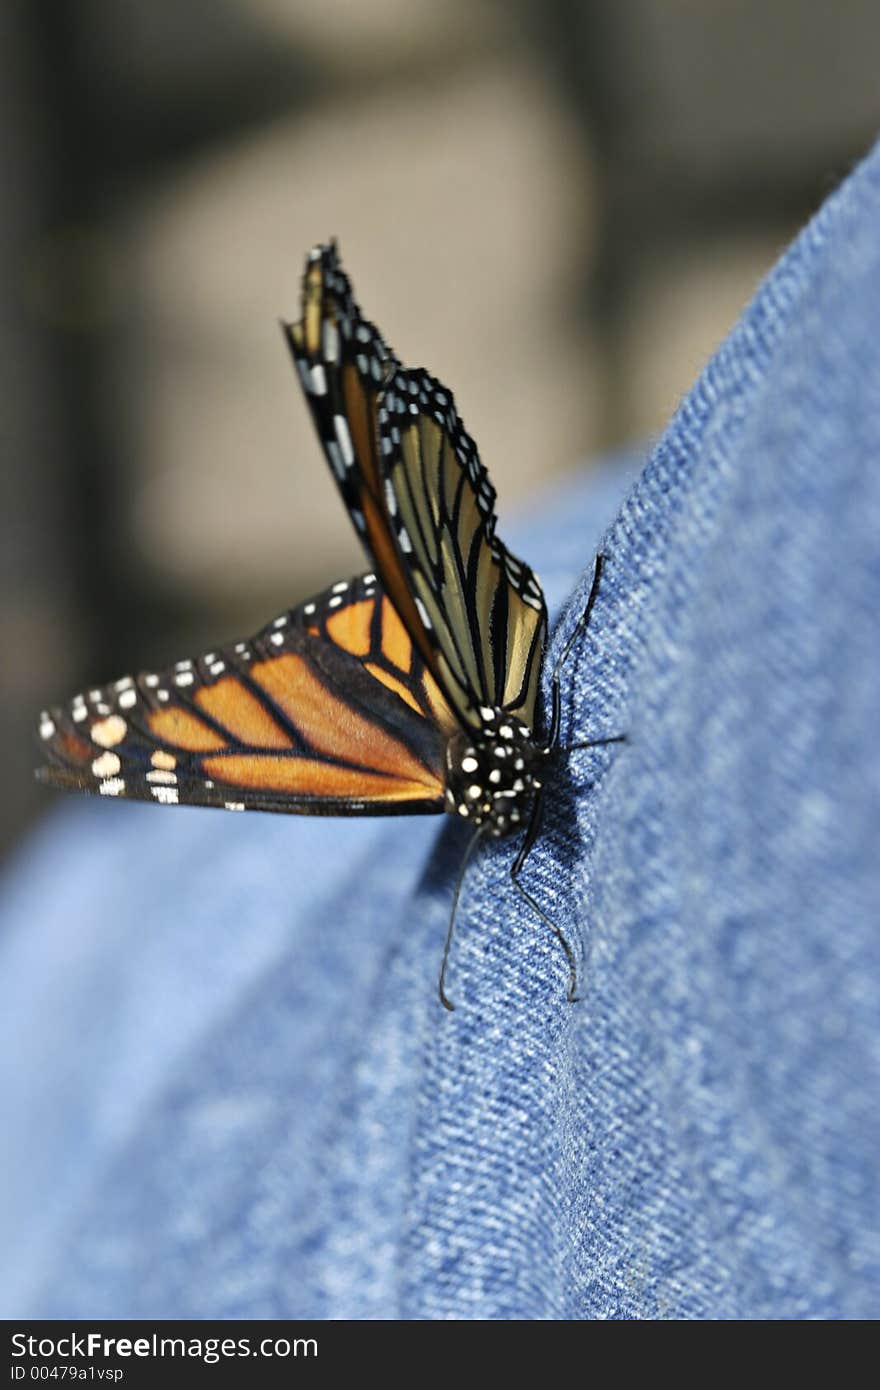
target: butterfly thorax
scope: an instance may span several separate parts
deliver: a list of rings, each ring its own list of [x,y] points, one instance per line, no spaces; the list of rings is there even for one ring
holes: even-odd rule
[[[477,827],[485,826],[495,838],[514,832],[521,824],[535,792],[540,789],[541,783],[536,774],[542,754],[533,742],[530,729],[520,720],[499,709],[491,710],[481,710],[482,726],[480,731],[455,733],[449,741],[447,748],[446,800],[448,812],[466,817]]]

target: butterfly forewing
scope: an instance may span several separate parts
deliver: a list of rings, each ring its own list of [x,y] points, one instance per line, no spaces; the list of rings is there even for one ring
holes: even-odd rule
[[[283,325],[322,447],[353,524],[379,574],[384,587],[424,659],[433,662],[433,648],[421,622],[390,525],[382,478],[377,416],[383,386],[399,363],[374,325],[360,315],[348,278],[340,267],[335,245],[317,247],[309,256],[303,280],[301,319],[297,322]],[[450,734],[456,725],[453,718],[445,727]]]
[[[155,801],[318,814],[367,814],[442,810],[445,737],[438,725],[450,717],[442,696],[393,607],[372,574],[336,586],[278,618],[254,638],[155,673],[126,678],[75,697],[66,707],[45,712],[39,731],[47,763],[42,775],[49,783],[108,795]]]
[[[352,519],[408,632],[454,713],[443,729],[481,725],[480,707],[503,708],[532,727],[546,628],[546,609],[537,579],[495,538],[494,489],[456,412],[452,395],[424,371],[405,371],[373,325],[361,316],[333,245],[313,250],[304,273],[302,320],[285,328],[323,447]]]

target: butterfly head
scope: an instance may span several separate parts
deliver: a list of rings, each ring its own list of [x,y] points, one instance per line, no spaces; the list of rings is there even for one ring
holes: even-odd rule
[[[468,819],[477,827],[485,826],[493,837],[499,838],[516,830],[522,823],[535,792],[540,789],[541,783],[536,774],[541,755],[533,742],[530,729],[520,720],[503,710],[486,708],[480,711],[481,731],[455,733],[448,743],[446,757],[446,795],[447,809]]]

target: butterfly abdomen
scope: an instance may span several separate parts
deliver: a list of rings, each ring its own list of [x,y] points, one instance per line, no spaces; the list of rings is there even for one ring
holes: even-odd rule
[[[534,743],[530,729],[521,721],[503,709],[481,709],[482,725],[480,732],[458,732],[448,741],[446,759],[446,803],[448,812],[465,817],[477,827],[485,826],[493,837],[499,838],[521,827],[541,782],[537,774],[544,754]]]

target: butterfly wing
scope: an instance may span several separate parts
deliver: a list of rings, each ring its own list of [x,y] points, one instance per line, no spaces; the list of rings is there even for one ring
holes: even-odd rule
[[[424,371],[405,371],[373,325],[362,317],[332,244],[311,252],[304,277],[301,321],[284,326],[322,444],[346,507],[411,638],[454,712],[445,732],[459,725],[480,727],[482,707],[504,708],[532,728],[547,622],[543,595],[532,571],[510,554],[495,536],[494,489],[461,422],[450,393]]]
[[[378,814],[430,812],[443,810],[445,740],[437,721],[450,717],[438,688],[373,574],[342,583],[274,620],[257,636],[161,672],[129,677],[76,697],[67,706],[44,712],[38,730],[47,764],[39,775],[50,785],[148,801],[313,814]]]
[[[434,652],[431,668],[462,719],[479,726],[481,707],[504,709],[532,728],[547,627],[546,605],[538,580],[530,568],[511,554],[495,534],[495,491],[456,410],[453,395],[426,371],[396,368],[389,379],[378,412],[381,463],[387,507],[397,549],[420,618]]]
[[[282,324],[322,446],[347,510],[384,587],[425,661],[433,662],[433,650],[422,627],[389,522],[379,461],[378,404],[384,384],[399,363],[374,325],[362,317],[348,279],[340,265],[335,243],[316,247],[309,255],[303,279],[301,320]],[[454,732],[455,720],[450,713],[446,733]]]

